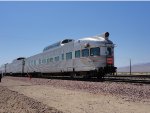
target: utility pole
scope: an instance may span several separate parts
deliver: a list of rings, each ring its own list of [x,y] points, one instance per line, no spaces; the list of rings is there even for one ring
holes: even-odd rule
[[[5,70],[5,76],[7,72],[7,71],[6,67],[7,69],[7,64],[8,64],[7,62],[4,66]]]
[[[24,73],[25,59],[22,59],[22,77]]]
[[[131,74],[131,58],[130,60],[130,76]]]

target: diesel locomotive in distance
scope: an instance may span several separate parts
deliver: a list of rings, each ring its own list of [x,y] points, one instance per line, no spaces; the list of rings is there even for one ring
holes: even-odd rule
[[[24,76],[28,74],[35,76],[45,76],[43,75],[50,76],[69,76],[73,77],[78,76],[87,77],[93,77],[102,78],[107,74],[113,74],[115,73],[117,68],[114,65],[114,47],[115,47],[113,43],[109,38],[109,32],[105,32],[104,34],[91,37],[88,37],[76,40],[70,39],[65,39],[54,44],[48,46],[43,49],[43,52],[40,53],[27,58],[21,57],[18,58],[14,60],[10,63],[4,64],[0,69],[1,74],[18,76],[20,75]]]

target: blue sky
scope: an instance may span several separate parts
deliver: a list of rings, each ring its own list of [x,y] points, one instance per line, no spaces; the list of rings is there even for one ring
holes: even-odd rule
[[[129,59],[131,58],[133,64],[150,62],[150,51],[149,53],[150,45],[150,2],[129,2],[131,1],[123,2],[101,2],[103,1],[95,2],[54,2],[48,1],[50,2],[0,2],[0,65],[9,62],[18,57],[23,56],[28,57],[36,54],[42,52],[44,47],[65,38],[70,38],[77,39],[89,36],[93,36],[102,33],[106,31],[110,32],[110,39],[116,44],[115,53],[115,64],[117,67],[129,65]]]

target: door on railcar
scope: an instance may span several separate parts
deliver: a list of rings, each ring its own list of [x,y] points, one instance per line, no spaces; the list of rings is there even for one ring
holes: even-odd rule
[[[113,47],[107,46],[109,47],[106,47],[107,54],[106,57],[106,65],[110,66],[114,66],[114,56]]]
[[[110,46],[110,45],[106,47],[107,52],[106,59],[106,64],[105,73],[107,74],[111,74],[112,75],[113,73],[113,76],[115,72],[116,74],[116,69],[118,68],[114,67],[114,46]]]

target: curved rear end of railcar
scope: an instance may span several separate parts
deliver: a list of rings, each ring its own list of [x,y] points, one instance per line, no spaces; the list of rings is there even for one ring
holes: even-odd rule
[[[74,62],[75,71],[83,74],[83,73],[87,76],[93,77],[94,76],[101,78],[107,74],[113,74],[115,73],[117,68],[114,65],[114,46],[113,42],[109,40],[109,33],[107,32],[102,35],[93,37],[84,38],[77,41],[76,40],[75,47],[75,64]]]

